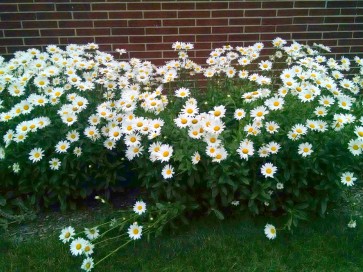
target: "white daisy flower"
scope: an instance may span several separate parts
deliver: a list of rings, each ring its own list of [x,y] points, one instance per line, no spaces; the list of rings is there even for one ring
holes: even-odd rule
[[[73,238],[75,234],[75,229],[73,227],[69,226],[70,227],[67,227],[63,229],[62,230],[60,236],[59,234],[59,238],[64,244],[68,242],[73,239]]]
[[[134,206],[133,209],[134,212],[140,215],[146,212],[146,203],[142,201],[137,201]]]
[[[130,226],[128,230],[128,232],[130,239],[136,240],[141,238],[142,234],[142,229],[143,227],[138,225],[136,222],[131,225]]]
[[[89,271],[91,271],[94,267],[94,263],[93,258],[89,257],[87,257],[87,258],[83,260],[81,267],[81,269],[82,269],[88,272]]]
[[[91,240],[97,239],[99,236],[99,229],[96,227],[92,228],[85,228],[85,233],[88,239]]]
[[[353,220],[353,219],[349,221],[348,226],[350,228],[356,228],[356,220]]]
[[[348,172],[346,172],[342,174],[341,178],[341,182],[344,184],[348,186],[350,186],[354,185],[354,183],[357,179],[358,178],[354,177],[354,173]]]
[[[199,163],[199,162],[201,158],[201,157],[199,153],[199,152],[196,151],[192,156],[192,162],[194,165]]]
[[[240,120],[246,116],[246,112],[242,109],[236,109],[234,113],[234,117],[236,120]]]
[[[271,163],[264,163],[266,164],[262,165],[261,169],[261,173],[265,178],[269,177],[273,178],[275,173],[277,172],[277,167],[275,166]]]
[[[76,238],[78,239],[73,240],[71,244],[70,245],[70,250],[72,255],[77,256],[82,254],[85,246],[87,242],[85,239],[81,238]]]
[[[245,141],[241,141],[238,149],[237,150],[237,151],[241,158],[242,159],[248,160],[248,158],[254,154],[254,149],[253,142],[249,140],[243,140]]]
[[[190,93],[189,89],[185,88],[180,88],[175,91],[175,96],[180,98],[184,98],[189,97]]]
[[[31,150],[29,154],[29,160],[31,160],[34,164],[34,162],[38,162],[43,158],[44,154],[43,155],[44,151],[42,148],[35,148]]]
[[[53,158],[49,161],[50,167],[50,169],[53,170],[59,170],[59,169],[61,165],[61,161],[57,158]]]
[[[266,224],[265,228],[264,229],[265,234],[267,238],[271,240],[271,239],[275,239],[276,237],[276,229],[273,225],[269,224]]]
[[[56,152],[59,153],[66,153],[70,145],[68,141],[62,141],[58,142],[58,143],[55,148],[56,148]]]
[[[301,143],[298,148],[298,154],[303,155],[301,156],[306,157],[310,155],[311,155],[312,151],[313,152],[312,148],[312,144],[311,144],[307,142],[303,143]]]
[[[164,179],[168,179],[173,177],[174,173],[174,169],[171,165],[167,164],[167,166],[166,164],[162,170],[162,175]]]

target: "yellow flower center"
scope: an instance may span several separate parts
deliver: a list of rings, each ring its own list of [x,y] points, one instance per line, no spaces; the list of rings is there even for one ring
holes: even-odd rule
[[[269,174],[273,173],[272,172],[272,169],[268,168],[267,170],[266,168],[266,173]]]
[[[169,156],[169,151],[164,151],[162,155],[164,156],[162,157],[166,157]]]
[[[83,247],[82,246],[81,244],[77,244],[76,247],[77,250],[79,250]]]

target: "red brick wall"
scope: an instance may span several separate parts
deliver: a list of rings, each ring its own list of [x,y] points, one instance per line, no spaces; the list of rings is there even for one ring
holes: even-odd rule
[[[333,48],[333,54],[351,56],[363,52],[363,0],[293,1],[153,1],[142,0],[125,1],[103,0],[92,1],[82,0],[64,0],[60,1],[32,0],[15,1],[11,0],[0,0],[0,54],[9,56],[16,51],[35,47],[44,49],[46,44],[59,44],[97,42],[103,51],[113,51],[117,48],[126,48],[129,52],[128,57],[146,58],[160,65],[164,60],[177,57],[171,49],[171,44],[176,41],[186,41],[194,43],[197,50],[190,53],[197,60],[203,61],[211,49],[227,43],[234,45],[247,45],[257,41],[270,41],[277,36],[290,40],[294,39],[300,42],[321,42]]]

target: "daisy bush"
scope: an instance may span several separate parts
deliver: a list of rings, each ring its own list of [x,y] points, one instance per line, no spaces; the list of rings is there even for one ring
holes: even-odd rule
[[[139,142],[136,148],[130,145],[127,151],[128,159],[136,162],[139,177],[156,202],[161,201],[180,202],[202,213],[213,213],[222,219],[233,203],[239,203],[237,210],[247,210],[253,214],[271,214],[285,217],[286,223],[282,228],[289,228],[313,214],[325,215],[328,205],[340,200],[347,186],[351,186],[362,177],[362,85],[362,60],[356,56],[353,69],[349,59],[342,57],[339,61],[323,56],[331,48],[315,44],[311,47],[294,42],[288,45],[286,41],[276,38],[273,42],[275,53],[267,59],[260,58],[264,45],[259,43],[246,47],[225,46],[212,51],[207,61],[207,66],[202,69],[186,57],[191,45],[176,42],[173,46],[178,53],[179,59],[157,69],[162,85],[157,86],[152,92],[140,92],[139,101],[140,106],[134,113],[144,116],[153,113],[159,118],[162,129],[156,134],[148,135],[148,141]],[[206,89],[191,87],[188,79],[199,72],[207,81]],[[137,123],[145,117],[139,117],[127,124],[132,131],[125,134],[142,137]],[[156,98],[163,106],[156,113],[150,106]],[[159,93],[164,85],[168,85],[167,96],[159,100]],[[116,105],[116,113],[120,110]]]
[[[97,177],[106,178],[106,183],[96,183],[106,187],[117,179],[117,172],[127,161],[157,207],[163,207],[163,203],[172,203],[181,207],[188,214],[214,214],[221,219],[232,211],[283,217],[285,221],[278,229],[288,229],[316,214],[324,215],[329,206],[339,201],[358,185],[362,178],[363,126],[362,92],[363,82],[363,59],[356,57],[352,61],[344,57],[337,59],[327,56],[331,49],[321,44],[306,45],[277,38],[272,41],[273,51],[270,56],[264,56],[264,43],[233,47],[229,45],[214,49],[202,67],[188,58],[188,51],[195,49],[193,44],[177,42],[172,45],[178,57],[158,67],[149,62],[138,59],[120,60],[97,50],[97,45],[89,44],[84,46],[70,45],[64,50],[50,45],[44,54],[32,48],[26,52],[17,52],[11,61],[0,60],[1,114],[3,145],[0,149],[2,173],[39,177],[25,182],[20,179],[17,186],[25,192],[30,189],[45,194],[47,198],[60,192],[76,198],[82,192],[77,186],[62,183],[65,175],[87,185]],[[73,254],[83,254],[84,240],[73,240]],[[265,234],[270,239],[276,238],[276,227],[266,221]],[[130,237],[145,231],[133,222],[129,229]],[[93,267],[93,259],[85,259],[84,268]],[[124,50],[118,50],[122,57]]]
[[[96,109],[101,100],[108,97],[115,84],[111,78],[106,81],[99,76],[107,68],[106,63],[114,59],[111,55],[98,51],[98,46],[94,44],[89,44],[84,46],[70,45],[63,50],[53,45],[48,46],[45,53],[35,49],[17,52],[12,60],[6,61],[0,57],[0,120],[1,124],[0,169],[2,176],[2,194],[19,195],[29,194],[33,203],[40,202],[46,206],[56,203],[60,203],[62,208],[69,206],[74,207],[74,199],[85,197],[94,191],[102,189],[108,190],[111,185],[122,178],[119,174],[124,164],[120,158],[123,153],[113,148],[113,144],[110,140],[99,144],[98,140],[106,139],[113,123],[104,124],[102,131],[95,127],[100,124],[101,119],[96,113]]]

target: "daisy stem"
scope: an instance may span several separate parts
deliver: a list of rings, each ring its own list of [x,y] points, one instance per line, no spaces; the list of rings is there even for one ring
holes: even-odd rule
[[[95,266],[96,266],[104,260],[110,256],[115,253],[119,250],[124,247],[128,244],[134,240],[130,240],[128,241],[124,244],[120,246],[111,252],[96,263]]]

